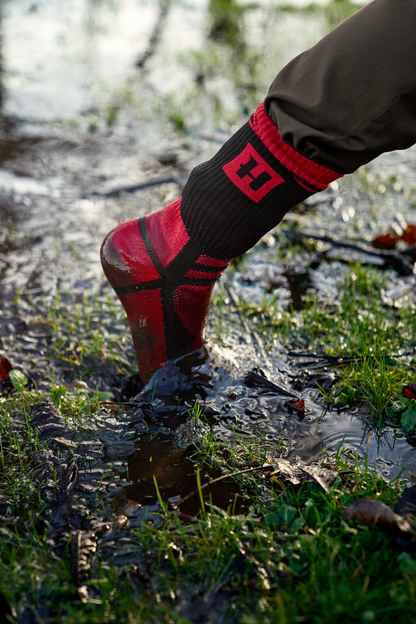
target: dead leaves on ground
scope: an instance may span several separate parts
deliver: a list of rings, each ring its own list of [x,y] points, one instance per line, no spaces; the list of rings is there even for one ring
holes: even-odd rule
[[[369,499],[360,499],[355,501],[344,510],[343,515],[344,519],[348,521],[357,521],[364,525],[371,526],[375,526],[385,532],[392,534],[412,534],[413,530],[409,521],[401,515],[397,514],[386,505],[381,502]]]
[[[386,234],[378,236],[372,240],[373,247],[380,249],[393,250],[396,246],[399,240],[410,246],[416,245],[416,224],[403,224],[403,231],[401,227],[398,232],[393,229],[387,232]]]
[[[416,529],[416,485],[407,489],[396,504],[393,510],[381,502],[369,499],[360,499],[355,501],[343,510],[343,516],[346,521],[356,521],[367,526],[374,526],[388,534],[404,537],[408,539],[415,535]]]
[[[392,535],[405,537],[408,541],[416,532],[416,484],[406,490],[397,503],[393,510],[383,503],[379,501],[368,499],[358,499],[343,510],[342,515],[347,522],[355,521],[367,526],[374,526],[386,533]],[[288,482],[294,485],[299,485],[303,483],[318,483],[328,494],[338,475],[336,471],[328,469],[322,466],[298,465],[281,458],[269,458],[267,463],[273,465],[274,470],[267,475],[278,483]]]
[[[298,415],[302,417],[304,416],[305,412],[305,401],[302,399],[298,399],[294,398],[294,399],[287,400],[284,405],[289,408],[288,409],[289,413],[294,412]]]
[[[268,459],[267,463],[273,465],[275,469],[268,474],[274,481],[279,482],[279,481],[288,482],[294,485],[298,485],[311,482],[319,485],[328,493],[336,478],[339,474],[332,470],[319,466],[293,464],[287,460],[278,458]]]

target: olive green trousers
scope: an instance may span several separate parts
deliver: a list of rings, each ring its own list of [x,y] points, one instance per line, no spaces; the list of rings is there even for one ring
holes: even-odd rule
[[[266,111],[278,128],[284,142],[306,157],[339,173],[349,173],[384,152],[408,148],[416,142],[416,0],[374,0],[335,29],[313,47],[293,59],[276,77],[265,100]]]

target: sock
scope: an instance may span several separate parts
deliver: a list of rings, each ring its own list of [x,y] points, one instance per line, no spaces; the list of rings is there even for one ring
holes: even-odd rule
[[[108,234],[102,245],[101,258],[104,272],[119,298],[128,316],[141,377],[145,383],[167,360],[174,359],[203,346],[203,334],[212,291],[215,283],[233,258],[247,251],[266,233],[278,224],[288,210],[314,193],[324,189],[341,175],[307,159],[282,141],[277,128],[260,105],[250,119],[219,151],[212,159],[193,170],[184,188],[182,199],[151,215],[119,225]]]

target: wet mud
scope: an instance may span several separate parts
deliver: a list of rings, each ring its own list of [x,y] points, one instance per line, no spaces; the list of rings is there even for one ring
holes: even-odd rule
[[[131,31],[115,62],[96,45],[89,57],[89,71],[75,74],[66,94],[62,84],[62,71],[70,65],[71,53],[59,56],[59,67],[38,64],[32,85],[24,78],[28,52],[16,55],[17,40],[33,30],[31,49],[38,39],[32,23],[46,10],[55,33],[62,17],[52,17],[44,6],[32,19],[13,4],[2,23],[9,40],[3,38],[6,94],[0,138],[0,351],[44,393],[50,393],[52,374],[55,386],[72,384],[77,374],[65,358],[76,346],[58,341],[48,318],[58,296],[67,307],[83,302],[115,300],[99,266],[99,247],[108,231],[122,221],[148,214],[177,199],[192,167],[212,156],[242,122],[250,99],[242,101],[242,84],[233,85],[232,103],[222,102],[222,122],[201,116],[204,101],[212,113],[210,90],[220,83],[219,74],[200,60],[191,66],[181,61],[183,51],[202,52],[207,40],[205,8],[174,7],[166,14],[145,3],[141,5],[140,36],[133,38]],[[207,350],[164,366],[143,389],[134,371],[134,352],[129,342],[120,355],[122,374],[92,357],[86,378],[89,389],[111,393],[108,400],[88,423],[70,422],[57,407],[48,402],[34,406],[28,428],[53,448],[35,456],[42,499],[50,506],[50,536],[60,545],[72,538],[75,555],[74,577],[80,584],[95,554],[117,566],[134,560],[129,549],[130,531],[146,523],[163,524],[163,512],[155,487],[155,479],[163,500],[174,505],[196,489],[197,451],[210,453],[216,442],[243,450],[249,444],[260,445],[266,458],[284,458],[300,464],[314,465],[340,451],[359,456],[387,479],[396,478],[404,469],[416,474],[415,448],[392,427],[377,432],[361,410],[330,411],[318,397],[318,386],[329,387],[335,376],[329,371],[305,370],[300,359],[277,347],[267,355],[260,339],[224,323],[221,331],[228,339],[215,341],[213,324]],[[302,229],[318,236],[337,236],[366,243],[400,216],[411,223],[413,207],[405,186],[416,186],[414,171],[416,151],[386,155],[368,166],[365,185],[358,176],[338,183],[287,215],[280,230]],[[231,286],[241,299],[261,305],[263,299],[276,301],[284,310],[302,311],[308,293],[324,304],[333,304],[349,262],[358,260],[381,266],[384,259],[323,241],[306,239],[311,251],[308,261],[295,249],[290,259],[278,260],[279,234],[267,235],[218,287]],[[250,507],[246,482],[227,479],[203,490],[206,503],[241,513]],[[383,295],[389,304],[407,297],[415,301],[414,277],[392,270]],[[205,85],[206,93],[188,110],[189,118],[171,103],[180,77],[185,88]],[[200,503],[197,493],[175,510],[186,522],[200,510]],[[303,38],[292,45],[290,53],[304,49],[322,34],[320,26],[312,33],[303,20]],[[202,485],[223,474],[212,452],[211,467],[201,470]],[[128,330],[120,319],[109,328],[104,340],[116,340]],[[108,11],[101,14],[114,44],[120,41],[122,29],[111,31]],[[276,71],[262,67],[260,86],[264,92]],[[194,32],[186,44],[174,28],[182,19],[187,32]],[[264,26],[265,9],[247,36],[248,40]],[[281,31],[297,21],[292,17],[283,17],[277,27]],[[23,435],[29,424],[24,420],[14,422],[15,431]],[[239,316],[231,300],[224,298],[229,315]],[[98,330],[104,320],[94,312],[91,326]],[[305,410],[295,410],[289,400],[304,400]],[[383,182],[393,170],[396,177],[388,189]],[[266,28],[265,45],[270,45],[272,30]],[[52,94],[40,101],[46,83]],[[282,65],[286,54],[281,49],[277,55]],[[95,57],[97,72],[90,67]],[[81,3],[86,12],[90,3]]]

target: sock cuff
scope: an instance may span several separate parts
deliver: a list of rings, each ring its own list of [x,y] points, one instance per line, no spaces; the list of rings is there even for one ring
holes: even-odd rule
[[[249,123],[252,129],[267,148],[278,161],[290,171],[316,187],[320,190],[324,190],[328,187],[329,183],[344,176],[310,160],[285,143],[281,138],[277,127],[267,115],[262,102],[250,118]]]

